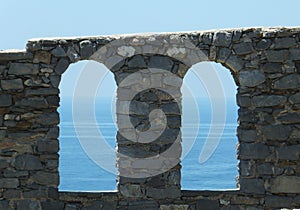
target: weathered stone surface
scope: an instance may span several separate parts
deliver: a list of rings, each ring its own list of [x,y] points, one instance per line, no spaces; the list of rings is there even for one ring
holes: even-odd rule
[[[257,135],[257,131],[255,130],[246,130],[238,129],[237,136],[238,136],[240,141],[243,142],[255,142]]]
[[[230,50],[226,48],[221,48],[218,52],[217,57],[217,61],[223,63],[225,62],[230,55],[231,54],[231,50]]]
[[[259,96],[254,96],[253,99],[253,105],[256,107],[269,107],[283,105],[287,100],[288,99],[284,96],[276,95],[261,95]]]
[[[124,196],[129,198],[132,197],[142,197],[144,194],[143,190],[142,190],[140,185],[136,185],[130,184],[132,185],[121,185],[119,191],[120,189],[120,193]]]
[[[9,201],[7,200],[0,200],[0,209],[3,210],[11,210],[10,206],[9,205]]]
[[[218,200],[211,200],[203,199],[199,199],[197,202],[197,206],[196,204],[197,210],[199,209],[200,210],[215,210],[220,208],[219,205],[219,204]]]
[[[253,167],[253,163],[251,161],[241,160],[239,164],[239,169],[240,175],[245,176],[249,176],[253,175],[254,170]]]
[[[293,38],[275,38],[275,44],[274,48],[277,49],[289,48],[296,45],[296,40]]]
[[[39,171],[32,175],[32,180],[36,183],[47,186],[50,186],[57,187],[59,183],[59,178],[57,173],[52,173],[41,171]]]
[[[240,72],[238,77],[240,85],[242,86],[253,87],[258,85],[264,82],[265,82],[266,79],[264,74],[259,70],[248,70]]]
[[[267,63],[262,66],[262,70],[267,73],[281,73],[282,71],[282,64],[278,63]]]
[[[41,162],[38,157],[28,154],[23,154],[25,155],[20,155],[16,157],[15,164],[16,169],[25,170],[38,170],[42,169],[42,165]]]
[[[38,65],[34,64],[24,63],[11,63],[10,66],[8,73],[10,74],[17,75],[35,75],[39,73]]]
[[[174,209],[179,210],[188,210],[189,206],[190,205],[160,205],[160,208],[158,209],[163,210],[176,210]],[[156,207],[157,208],[152,208],[154,209],[158,208]]]
[[[47,102],[44,98],[34,97],[32,98],[26,98],[19,100],[21,101],[16,101],[16,105],[19,106],[30,107],[39,109],[40,108],[46,108],[48,107],[48,103]]]
[[[242,192],[254,194],[263,194],[265,193],[264,182],[262,179],[249,179],[244,178],[240,179],[240,184],[241,188],[240,189]]]
[[[269,48],[271,46],[272,42],[270,39],[262,39],[258,42],[257,43],[255,47],[255,49],[260,50],[265,50]]]
[[[267,60],[270,62],[283,62],[287,59],[289,55],[289,51],[287,50],[269,50],[265,52],[266,54]]]
[[[12,105],[12,96],[8,94],[0,94],[0,107],[8,107]]]
[[[65,51],[61,46],[58,46],[51,51],[52,55],[54,55],[56,57],[65,57],[66,56],[66,52]]]
[[[36,51],[33,61],[33,63],[41,63],[50,64],[51,60],[51,54],[49,52],[45,51],[38,51],[37,53]]]
[[[16,178],[0,178],[0,188],[17,188],[19,185],[19,180]]]
[[[26,89],[25,91],[25,95],[26,97],[33,96],[40,96],[57,95],[59,92],[60,91],[56,88],[37,88],[35,89]]]
[[[223,47],[227,47],[231,44],[232,34],[228,32],[224,32],[226,31],[222,32],[218,32],[214,34],[213,40],[213,44],[216,46]]]
[[[38,149],[39,152],[56,153],[57,153],[59,149],[59,145],[57,140],[40,140],[37,145]]]
[[[293,104],[295,104],[300,103],[300,92],[298,93],[297,93],[289,97],[289,102]]]
[[[59,75],[60,75],[65,72],[66,68],[67,69],[69,65],[69,61],[67,59],[63,58],[61,58],[58,62],[55,68],[55,72]]]
[[[46,202],[41,202],[41,206],[43,210],[45,209],[46,210],[64,210],[64,204],[63,202],[51,201],[44,201]]]
[[[91,41],[87,40],[80,42],[80,54],[82,58],[89,58],[93,53],[93,45]]]
[[[258,167],[256,169],[258,174],[263,175],[272,175],[273,173],[273,168],[271,163],[264,163],[256,166]]]
[[[40,203],[38,201],[32,200],[21,200],[17,202],[17,208],[18,210],[21,209],[19,210],[23,209],[26,210],[24,209],[29,210],[40,210]]]
[[[290,49],[290,59],[293,60],[300,60],[300,48],[296,48],[294,49]]]
[[[300,193],[300,177],[296,176],[278,176],[274,178],[272,178],[269,182],[268,189],[269,189],[271,193]]]
[[[1,80],[1,86],[3,90],[20,90],[24,89],[24,88],[23,84],[22,79],[13,79],[11,80]]]
[[[289,146],[286,146],[280,147],[276,149],[277,151],[278,158],[282,160],[299,160],[300,156],[300,145],[293,145]]]
[[[299,88],[300,86],[300,75],[298,74],[291,74],[286,76],[285,76],[274,82],[274,86],[273,84],[274,89],[290,89]]]
[[[160,70],[164,70],[171,71],[173,66],[173,61],[167,57],[161,56],[152,56],[150,59],[148,67],[151,68],[155,68]]]
[[[268,140],[283,141],[287,139],[290,135],[292,130],[290,126],[284,125],[267,125],[262,127],[262,133],[265,137]]]
[[[277,119],[283,124],[295,124],[300,123],[300,113],[298,112],[286,112],[288,113],[284,113],[280,115],[279,115]]]
[[[244,144],[240,144],[239,149],[239,155],[240,159],[264,159],[268,156],[270,155],[270,151],[268,147],[268,146],[265,145],[261,143],[250,143],[252,144],[246,143],[242,143]]]
[[[128,61],[128,67],[131,68],[143,68],[147,67],[144,57],[140,55],[137,55],[135,56],[131,59]]]
[[[165,189],[161,189],[149,187],[146,192],[147,197],[150,197],[156,199],[163,199],[172,198],[176,198],[180,197],[181,194],[180,189],[175,186],[174,187],[170,187]]]
[[[236,54],[239,55],[244,55],[252,53],[254,49],[253,50],[252,43],[250,42],[241,42],[243,43],[235,44],[234,43],[233,48]]]

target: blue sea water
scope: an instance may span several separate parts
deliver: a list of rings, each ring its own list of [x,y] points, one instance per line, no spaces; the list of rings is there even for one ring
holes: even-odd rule
[[[184,152],[191,145],[191,149],[182,160],[181,181],[182,189],[210,190],[215,189],[232,189],[236,188],[236,183],[235,179],[237,175],[236,145],[237,143],[236,133],[237,121],[237,109],[235,101],[231,99],[227,99],[226,112],[226,122],[224,126],[224,130],[221,134],[220,142],[211,157],[203,163],[199,163],[199,156],[207,139],[209,133],[212,126],[218,127],[223,127],[217,124],[213,125],[211,123],[213,110],[208,99],[200,98],[196,100],[197,104],[198,113],[194,113],[193,109],[189,105],[189,100],[185,99],[183,102],[182,139]],[[64,99],[59,110],[61,119],[60,126],[60,162],[59,166],[60,180],[59,190],[64,191],[104,191],[116,189],[116,175],[105,170],[100,167],[94,162],[89,157],[82,148],[76,134],[73,122],[72,109],[72,99]],[[95,113],[97,121],[97,127],[101,132],[109,146],[114,149],[116,145],[116,133],[117,129],[114,120],[114,113],[111,99],[102,99],[95,102]],[[85,123],[79,125],[88,134],[92,124]],[[90,136],[90,138],[97,140],[98,136]],[[192,136],[198,131],[195,140]],[[219,133],[212,133],[212,136],[217,136]],[[84,101],[81,108],[86,108]],[[195,121],[198,116],[200,118]]]

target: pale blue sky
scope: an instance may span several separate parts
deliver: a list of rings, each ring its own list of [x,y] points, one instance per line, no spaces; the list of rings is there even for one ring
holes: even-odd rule
[[[76,1],[60,0],[45,1],[35,0],[9,0],[11,1],[0,0],[1,4],[0,9],[1,30],[0,37],[0,49],[8,49],[15,48],[20,49],[24,48],[28,39],[40,37],[97,35],[150,32],[181,31],[188,31],[203,30],[221,28],[231,28],[257,26],[298,26],[300,19],[300,1],[296,0],[277,1],[271,0],[258,0],[246,1],[230,0],[224,1],[220,0],[212,1],[190,0],[181,1],[173,0],[153,0],[149,1],[135,0],[111,0],[107,1],[95,0]],[[80,71],[76,73],[68,74],[68,79],[63,78],[64,82],[62,86],[63,90],[62,95],[71,95],[74,83]],[[227,72],[220,70],[227,96],[232,97],[235,93],[235,88],[232,80]],[[74,69],[80,69],[85,64],[74,65]],[[112,79],[110,74],[107,79]],[[196,83],[190,83],[196,85]]]

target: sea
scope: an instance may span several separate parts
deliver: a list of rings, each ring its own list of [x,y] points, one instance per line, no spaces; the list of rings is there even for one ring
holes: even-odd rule
[[[212,106],[212,101],[210,98],[194,98],[192,99],[183,99],[182,115],[182,141],[184,156],[181,160],[181,185],[182,189],[191,190],[217,190],[236,189],[236,177],[238,173],[237,166],[236,150],[237,140],[236,134],[237,124],[237,108],[235,100],[231,98],[224,98],[213,100],[217,106]],[[74,101],[70,98],[64,98],[61,102],[59,110],[60,116],[60,134],[59,138],[60,146],[59,156],[60,154],[59,165],[60,180],[59,191],[112,191],[116,190],[116,174],[105,169],[95,162],[83,148],[76,132],[74,121],[74,115],[73,111]],[[86,135],[90,135],[90,129],[97,127],[101,132],[107,144],[114,150],[116,146],[116,137],[117,127],[115,121],[115,103],[114,99],[108,98],[102,98],[94,101],[96,122],[83,121],[83,123],[77,123],[76,126],[84,130]],[[88,136],[97,143],[98,135]],[[83,103],[79,105],[84,110],[87,106]],[[202,159],[199,157],[202,153]]]

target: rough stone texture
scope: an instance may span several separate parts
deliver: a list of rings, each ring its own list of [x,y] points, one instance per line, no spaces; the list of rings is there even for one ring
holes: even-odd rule
[[[300,117],[300,28],[246,28],[240,29],[178,33],[64,38],[28,40],[26,51],[0,51],[0,209],[123,209],[263,209],[300,208],[300,165],[299,161]],[[123,86],[122,80],[135,85],[133,89],[127,88],[118,91],[118,100],[125,103],[117,111],[117,120],[123,123],[117,134],[118,149],[117,154],[119,158],[117,164],[119,171],[117,192],[97,193],[69,193],[58,192],[59,177],[58,173],[59,125],[60,120],[57,110],[59,106],[59,87],[61,76],[70,64],[84,59],[98,61],[110,68],[118,85]],[[230,70],[238,87],[237,102],[239,106],[237,135],[239,141],[238,152],[239,166],[238,189],[234,191],[181,191],[180,181],[181,177],[180,170],[181,143],[174,142],[181,129],[181,100],[174,102],[175,96],[181,99],[181,88],[182,80],[191,66],[202,61],[218,62]],[[134,135],[125,137],[120,134],[125,130],[128,134],[131,130],[126,130],[131,123],[124,123],[125,104],[130,104],[130,118],[135,130],[141,133],[149,129],[149,114],[152,110],[159,109],[165,113],[168,127],[161,137],[152,142],[143,142],[150,137],[146,135],[141,137]],[[136,157],[155,156],[170,148],[175,149],[168,160],[149,164],[120,157],[124,153]],[[147,178],[121,177],[123,173],[137,174],[151,170],[161,170],[165,162],[175,163],[163,173],[159,173]],[[136,89],[140,89],[144,85],[152,85],[156,87],[137,94],[133,99],[128,96]],[[156,90],[158,86],[169,87],[172,91],[168,94]],[[129,77],[135,72],[152,68],[150,73],[141,73],[135,78]],[[166,77],[157,68],[178,76],[181,80],[176,80],[171,76]],[[155,129],[161,128],[164,121],[158,117],[155,121]],[[134,142],[135,138],[144,143]]]

